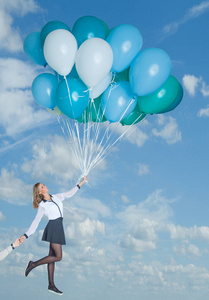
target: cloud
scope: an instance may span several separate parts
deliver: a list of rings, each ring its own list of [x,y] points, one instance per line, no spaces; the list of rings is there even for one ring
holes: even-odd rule
[[[202,85],[201,92],[204,97],[208,97],[209,95],[209,85],[206,85],[206,84],[203,80]]]
[[[176,246],[174,248],[174,252],[176,252],[176,253],[181,255],[186,256],[190,254],[194,255],[195,256],[199,256],[201,255],[200,251],[198,247],[192,244],[188,244],[190,245],[186,245]]]
[[[37,127],[42,125],[48,123],[53,120],[51,115],[47,111],[43,109],[35,109],[35,102],[32,96],[31,89],[31,84],[37,73],[37,69],[19,60],[10,58],[8,59],[0,59],[0,104],[1,108],[0,113],[0,124],[6,133],[8,135],[14,137],[18,134]]]
[[[122,195],[121,198],[123,203],[126,204],[130,203],[130,199],[125,195]]]
[[[149,166],[145,164],[141,163],[139,163],[138,166],[138,172],[137,172],[139,176],[141,176],[149,174],[150,170],[149,171]]]
[[[200,109],[197,115],[199,117],[209,117],[209,105],[205,108]]]
[[[179,239],[183,240],[190,239],[200,239],[204,240],[209,241],[209,227],[206,226],[202,226],[198,227],[196,225],[194,226],[189,228],[178,225],[177,226],[173,224],[168,224],[167,227],[167,229],[170,233],[171,239]]]
[[[0,221],[4,221],[6,219],[6,215],[5,217],[1,211],[0,212]]]
[[[201,78],[201,77],[198,78],[193,75],[184,75],[183,80],[182,78],[183,84],[183,85],[186,90],[189,94],[191,96],[195,96],[197,88],[198,88],[198,85],[202,79]]]
[[[162,116],[164,115],[159,115],[158,118],[158,125],[159,125],[164,127],[160,130],[153,128],[152,133],[153,135],[157,137],[161,137],[163,139],[170,145],[178,142],[181,141],[181,132],[178,128],[178,125],[175,119],[169,116],[170,117]]]
[[[70,202],[70,205],[74,205],[73,206],[78,208],[81,209],[84,214],[93,219],[96,219],[100,217],[103,218],[107,218],[111,216],[111,211],[108,206],[104,205],[99,199],[91,198],[85,198],[76,195],[76,197],[73,197]]]
[[[34,13],[41,9],[38,6],[36,1],[32,0],[1,0],[0,7],[0,49],[2,49],[11,52],[15,52],[22,51],[22,41],[20,33],[16,28],[18,27],[14,24],[14,19],[13,15],[15,15],[19,17],[22,17],[29,13]]]
[[[39,140],[32,141],[32,159],[26,158],[24,162],[21,167],[22,171],[28,173],[33,179],[38,181],[45,180],[51,176],[56,178],[58,183],[63,186],[69,182],[69,180],[74,179],[75,181],[75,174],[79,175],[78,174],[78,165],[76,162],[75,158],[72,154],[69,145],[63,137],[57,135],[53,136],[46,136]]]
[[[130,126],[123,126],[120,124],[114,124],[114,123],[110,125],[110,129],[112,130],[113,134],[117,133],[117,139],[120,135],[124,140],[126,140],[133,144],[139,146],[137,147],[142,147],[149,138],[148,135],[141,130],[138,125]]]
[[[192,6],[184,15],[181,19],[178,20],[164,26],[162,31],[163,35],[163,38],[165,38],[171,35],[176,33],[178,31],[179,27],[188,22],[201,16],[209,11],[209,1],[202,1],[200,4]]]
[[[172,210],[170,208],[166,199],[162,196],[162,191],[158,190],[150,195],[146,200],[141,202],[137,205],[131,205],[122,211],[115,216],[124,224],[125,231],[123,233],[123,237],[117,242],[121,247],[126,248],[132,251],[143,252],[156,249],[157,247],[156,243],[158,239],[157,231],[164,230],[164,225],[172,214]]]
[[[32,202],[32,186],[30,185],[25,184],[21,179],[15,177],[15,175],[14,171],[9,172],[7,169],[3,168],[2,170],[1,168],[0,183],[0,198],[2,201],[6,201],[6,202],[18,205],[24,205],[29,203]]]

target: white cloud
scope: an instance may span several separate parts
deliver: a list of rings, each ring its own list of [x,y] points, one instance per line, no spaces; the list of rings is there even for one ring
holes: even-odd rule
[[[115,216],[123,223],[126,228],[122,238],[118,242],[121,247],[128,248],[129,250],[142,252],[150,250],[156,249],[156,242],[158,238],[157,232],[164,229],[165,224],[172,213],[171,209],[169,208],[167,200],[162,196],[162,191],[159,190],[150,195],[146,200],[141,202],[137,205],[131,205],[122,211]]]
[[[15,177],[15,175],[13,171],[9,172],[6,168],[1,170],[0,183],[0,199],[7,202],[18,205],[23,205],[27,204],[32,201],[32,186],[26,184],[20,179]]]
[[[139,146],[137,147],[142,147],[149,138],[147,134],[142,131],[139,127],[141,125],[127,126],[123,126],[120,124],[114,124],[114,123],[110,125],[110,129],[112,130],[113,134],[116,133],[117,135],[122,137],[123,139],[128,141],[133,144]]]
[[[176,246],[174,247],[174,251],[178,254],[180,254],[184,256],[186,256],[190,254],[194,255],[195,256],[199,256],[201,255],[200,251],[198,247],[192,244],[188,244],[190,245],[186,245]]]
[[[5,217],[1,211],[0,212],[0,221],[4,221],[6,219],[6,215]]]
[[[149,166],[145,164],[141,163],[139,163],[138,166],[138,175],[141,176],[149,174],[150,170],[149,171]]]
[[[205,226],[203,226],[197,227],[196,225],[192,227],[189,228],[178,225],[177,226],[173,224],[169,224],[167,225],[167,229],[170,233],[171,237],[171,239],[179,239],[183,240],[188,239],[202,239],[208,241],[209,241],[209,227]]]
[[[99,199],[91,198],[84,198],[76,195],[76,197],[73,197],[70,202],[70,205],[72,205],[75,207],[77,207],[82,210],[84,214],[93,219],[96,219],[100,217],[105,218],[107,218],[111,216],[111,211],[108,206],[104,205]]]
[[[126,204],[130,203],[130,199],[127,197],[129,196],[123,195],[121,197],[123,203]]]
[[[56,135],[54,136],[47,136],[40,140],[33,141],[32,146],[32,154],[33,158],[31,160],[27,158],[21,167],[22,171],[30,174],[33,179],[39,180],[44,180],[50,176],[54,176],[60,185],[64,186],[66,184],[72,179],[76,180],[75,176],[78,175],[78,166],[74,157],[71,152],[70,148],[64,137]]]
[[[198,88],[198,85],[202,79],[201,77],[198,78],[193,75],[184,75],[183,80],[182,78],[184,88],[186,89],[190,96],[195,96],[197,88]]]
[[[208,97],[209,95],[209,85],[206,85],[206,84],[203,80],[202,85],[201,92],[204,97]]]
[[[159,115],[158,118],[158,124],[164,127],[160,130],[159,130],[155,128],[152,130],[152,134],[155,136],[160,137],[166,141],[168,145],[169,144],[173,144],[177,142],[181,141],[181,131],[179,131],[177,121],[176,123],[176,119],[173,118],[169,116],[170,117],[162,116],[164,115]]]
[[[39,6],[38,6],[36,1],[32,0],[1,0],[0,5],[0,49],[3,49],[12,52],[22,51],[22,40],[20,34],[20,33],[16,28],[18,27],[14,24],[14,20],[13,15],[15,15],[19,17],[23,17],[25,15],[29,13],[34,13],[38,11],[39,10]]]
[[[14,136],[23,132],[42,125],[52,120],[51,116],[45,109],[35,110],[34,106],[35,102],[32,96],[31,89],[31,84],[37,73],[37,70],[31,67],[31,66],[16,59],[0,59],[0,105],[2,109],[0,111],[0,124],[4,129],[7,135],[15,137]]]
[[[204,108],[200,109],[197,115],[199,117],[209,117],[209,106],[208,104],[207,108]]]
[[[208,12],[209,10],[209,1],[202,1],[200,4],[192,6],[184,15],[181,19],[178,20],[164,26],[162,31],[163,33],[163,38],[165,38],[177,32],[180,26],[189,21],[193,19],[195,19]]]

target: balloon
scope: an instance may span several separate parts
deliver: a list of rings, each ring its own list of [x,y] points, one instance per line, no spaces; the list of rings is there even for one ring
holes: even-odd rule
[[[89,97],[92,98],[96,98],[98,97],[106,90],[110,83],[112,79],[112,72],[109,72],[105,78],[98,84],[90,89],[89,93]]]
[[[132,125],[136,124],[145,118],[146,114],[141,113],[139,110],[138,106],[136,106],[134,110],[124,119],[120,122],[123,126],[126,125]]]
[[[110,45],[113,51],[113,54],[114,58],[113,63],[112,70],[116,72],[120,72],[124,70],[129,67],[132,61],[138,53],[140,51],[142,44],[142,38],[141,34],[137,28],[131,25],[128,25],[125,24],[117,26],[111,30],[106,40]]]
[[[98,123],[107,121],[107,120],[103,114],[101,107],[101,97],[98,97],[98,98],[90,100],[88,106],[80,118],[76,120],[81,123],[96,122]]]
[[[71,70],[74,64],[75,59],[77,50],[77,43],[75,37],[68,31],[63,29],[59,29],[53,31],[47,35],[44,45],[44,55],[48,64],[49,64],[51,68],[61,75],[65,76],[70,73]]]
[[[147,114],[159,113],[165,110],[171,106],[175,100],[179,92],[179,83],[175,77],[174,76],[170,76],[169,78],[160,89],[151,94],[146,96],[138,97],[138,102],[139,110],[144,113]]]
[[[129,81],[129,68],[125,69],[124,71],[117,73],[113,74],[115,75],[114,80],[116,82],[125,81]]]
[[[79,75],[82,80],[87,86],[91,87],[95,86],[101,82],[110,71],[112,66],[113,60],[113,53],[111,48],[109,44],[105,40],[98,38],[92,38],[85,41],[80,47],[77,52],[76,59],[76,69]]]
[[[182,101],[183,95],[183,88],[181,84],[179,82],[179,89],[178,94],[175,100],[174,101],[168,108],[163,111],[161,111],[161,113],[165,113],[171,111],[177,107],[180,103]]]
[[[47,63],[44,56],[43,51],[40,40],[40,32],[36,31],[38,32],[33,32],[27,35],[24,41],[23,48],[25,53],[31,61],[37,64],[45,67],[47,64]]]
[[[43,47],[45,40],[48,34],[53,31],[59,29],[64,29],[68,31],[70,31],[70,28],[64,23],[60,21],[51,21],[49,22],[42,28],[40,37],[42,46]]]
[[[59,84],[56,93],[56,102],[57,106],[62,113],[69,117],[73,119],[76,119],[80,117],[86,108],[88,104],[89,98],[89,94],[88,89],[83,82],[79,79],[71,78],[67,78],[66,80],[62,80]]]
[[[92,38],[98,38],[105,39],[107,34],[107,25],[101,20],[93,16],[85,16],[80,18],[79,18],[75,23],[73,27],[72,32],[76,39],[79,47],[85,40]]]
[[[111,122],[115,122],[120,121],[125,118],[133,111],[136,106],[137,102],[137,99],[135,99],[133,94],[131,90],[129,82],[123,81],[122,82],[113,84],[103,93],[102,98],[101,104],[102,110],[106,118]]]
[[[42,73],[37,76],[34,80],[32,84],[32,93],[35,100],[38,104],[46,108],[54,108],[56,105],[56,100],[55,96],[57,87],[58,86],[58,82],[57,77],[50,73]]]
[[[168,78],[171,72],[171,66],[172,66],[170,58],[166,52],[160,49],[156,48],[150,48],[146,49],[139,53],[132,63],[130,68],[129,77],[130,82],[131,86],[133,92],[139,96],[144,96],[152,93],[161,87]]]

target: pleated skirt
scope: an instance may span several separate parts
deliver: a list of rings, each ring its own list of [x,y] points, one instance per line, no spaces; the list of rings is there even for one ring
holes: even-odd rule
[[[63,224],[63,218],[61,217],[54,220],[49,220],[49,221],[43,233],[42,240],[45,241],[58,244],[65,245],[66,243],[64,231]]]

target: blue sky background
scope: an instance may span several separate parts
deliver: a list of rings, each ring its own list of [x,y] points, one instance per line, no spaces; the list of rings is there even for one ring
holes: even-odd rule
[[[209,290],[209,232],[208,207],[209,133],[208,129],[209,107],[209,41],[209,1],[180,0],[172,1],[137,0],[123,1],[70,1],[1,0],[0,5],[0,183],[0,250],[5,248],[16,238],[21,236],[29,226],[36,212],[32,207],[32,185],[38,181],[44,182],[49,188],[51,193],[66,191],[75,185],[80,173],[54,115],[37,105],[33,99],[31,92],[31,85],[34,79],[43,69],[29,61],[22,50],[23,40],[28,33],[39,30],[49,21],[58,19],[71,27],[80,16],[93,15],[105,21],[110,28],[120,24],[132,24],[140,30],[144,41],[142,49],[157,47],[166,51],[172,59],[172,74],[180,81],[184,88],[184,97],[182,103],[172,112],[162,115],[148,116],[145,121],[137,125],[137,129],[110,154],[98,167],[89,174],[89,185],[84,186],[73,198],[65,201],[65,229],[68,246],[63,247],[64,258],[56,267],[55,280],[58,287],[64,291],[63,299],[133,300],[137,299],[206,300]],[[0,263],[0,299],[21,299],[47,299],[55,297],[47,292],[47,275],[45,265],[33,271],[27,279],[23,275],[25,266],[30,259],[35,260],[47,254],[49,246],[41,241],[42,232],[47,220],[43,219],[36,233]]]

